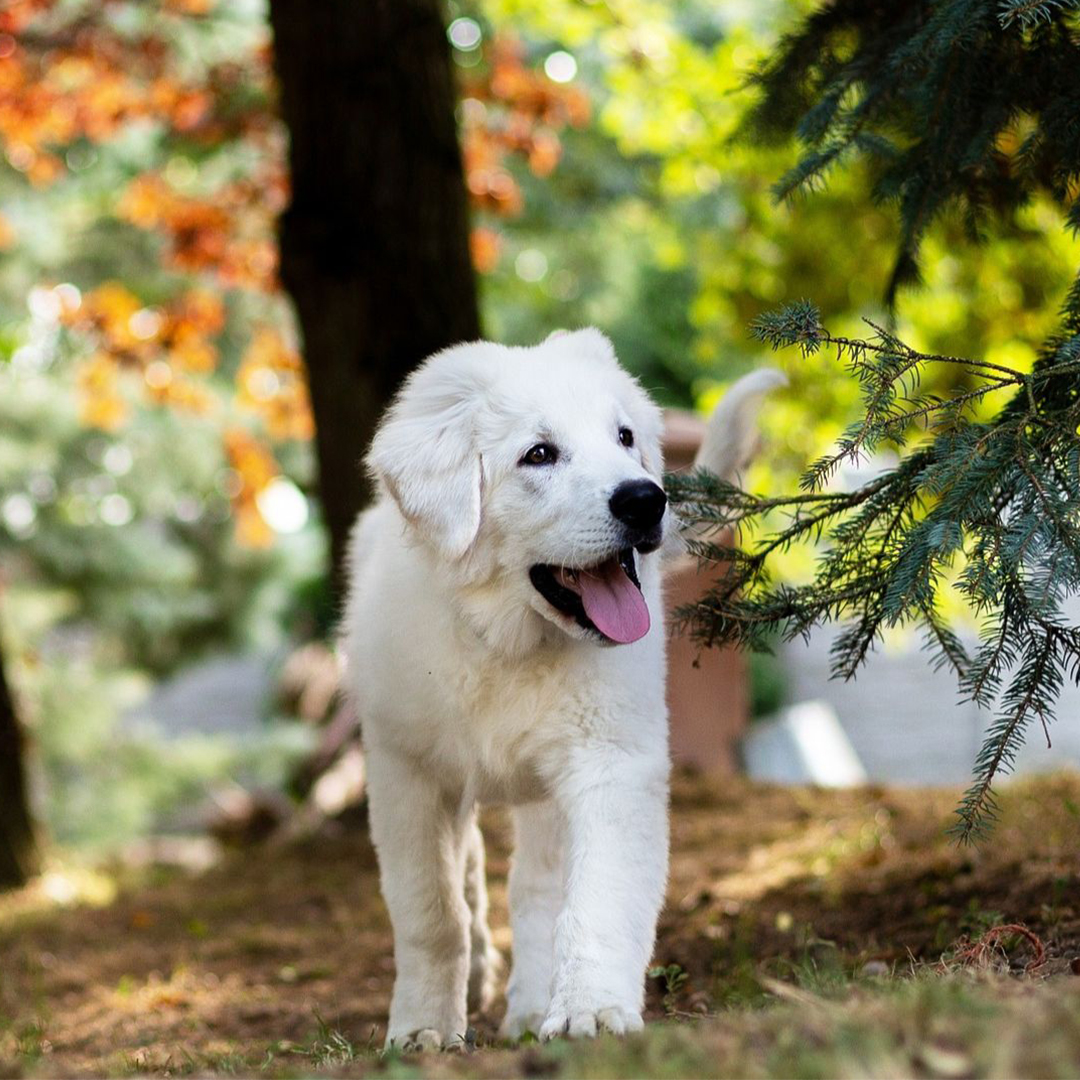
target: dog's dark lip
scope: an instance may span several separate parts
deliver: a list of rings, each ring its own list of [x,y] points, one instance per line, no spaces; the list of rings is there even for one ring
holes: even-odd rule
[[[595,626],[586,613],[580,595],[560,583],[556,576],[557,567],[546,564],[535,564],[529,570],[530,581],[539,593],[560,613],[575,619],[579,626],[590,631],[607,643],[612,640]],[[640,591],[641,585],[637,574],[633,548],[627,546],[608,558],[617,558],[623,570]]]
[[[624,571],[640,592],[641,586],[640,581],[637,574],[633,548],[624,548],[618,554],[618,560]]]
[[[637,537],[634,542],[633,547],[638,553],[643,555],[651,553],[655,551],[661,546],[662,540],[662,530],[658,528]]]

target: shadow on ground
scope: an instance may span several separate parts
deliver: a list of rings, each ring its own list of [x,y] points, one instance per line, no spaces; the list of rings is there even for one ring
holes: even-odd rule
[[[987,1025],[1013,1021],[1038,1039],[1038,1023],[1063,1031],[1041,996],[1080,1013],[1073,959],[1080,950],[1080,777],[1062,776],[1015,784],[1004,794],[1002,821],[983,848],[956,848],[945,836],[957,792],[874,788],[837,792],[679,778],[674,789],[672,876],[654,962],[665,971],[650,978],[648,1011],[655,1025],[645,1040],[577,1049],[519,1047],[412,1062],[378,1057],[393,971],[388,923],[378,893],[375,860],[363,829],[286,848],[260,847],[237,852],[201,876],[151,870],[105,905],[57,906],[14,895],[0,902],[0,1075],[251,1073],[286,1075],[313,1072],[488,1075],[825,1075],[843,1067],[830,1054],[843,1025],[866,1012],[864,1035],[885,1038],[877,1007],[896,1017],[901,1000],[948,1017],[948,1007],[932,996],[954,994],[965,1018],[978,1015],[983,993]],[[994,924],[1022,922],[1047,943],[1047,963],[1025,976],[1031,953],[1022,941],[995,957],[995,974],[938,976],[936,966],[963,936],[974,939]],[[921,1075],[994,1075],[956,1035],[912,1040],[903,1025],[882,1050],[891,1069]],[[498,814],[486,820],[496,941],[506,948],[507,829]],[[1080,1068],[1080,1019],[1059,1056],[1074,1076]],[[498,1013],[474,1020],[480,1046],[492,1041]],[[784,1056],[792,1037],[813,1060]]]

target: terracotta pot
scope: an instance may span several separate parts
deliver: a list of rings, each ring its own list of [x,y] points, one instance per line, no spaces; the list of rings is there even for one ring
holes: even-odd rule
[[[716,775],[730,775],[738,771],[737,746],[749,722],[749,687],[747,667],[743,655],[731,647],[703,649],[683,634],[674,633],[674,610],[699,598],[724,571],[722,567],[699,569],[695,564],[669,574],[665,584],[665,597],[671,631],[668,648],[668,699],[673,763]],[[705,430],[704,422],[693,414],[675,410],[665,410],[665,462],[669,471],[683,471],[691,466]]]

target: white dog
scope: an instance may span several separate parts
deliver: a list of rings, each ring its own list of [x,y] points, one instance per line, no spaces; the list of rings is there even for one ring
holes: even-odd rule
[[[354,528],[345,639],[349,687],[359,714],[367,756],[371,827],[395,938],[396,976],[386,1044],[440,1046],[462,1039],[469,1010],[489,1002],[499,964],[486,923],[483,841],[475,819],[478,802],[512,804],[516,846],[509,881],[513,948],[504,1034],[577,1035],[640,1030],[645,977],[665,888],[668,857],[668,763],[660,561],[670,516],[662,487],[661,414],[635,380],[619,367],[607,338],[592,329],[554,335],[533,349],[479,342],[436,354],[412,374],[380,425],[367,459],[382,494]],[[704,450],[704,463],[726,476],[741,464],[753,439],[752,413],[760,396],[783,376],[761,371],[740,382],[714,416]]]

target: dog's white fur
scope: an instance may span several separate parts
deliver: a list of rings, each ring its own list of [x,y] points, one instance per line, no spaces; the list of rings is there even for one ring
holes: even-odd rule
[[[414,372],[385,416],[367,458],[381,497],[357,522],[352,541],[350,594],[345,625],[348,686],[358,711],[367,755],[371,827],[394,933],[397,971],[386,1044],[449,1045],[467,1031],[467,1009],[489,1003],[499,965],[487,928],[483,841],[475,817],[478,803],[499,802],[513,806],[515,849],[509,880],[513,949],[503,1033],[582,1034],[639,1030],[645,977],[666,882],[668,771],[660,552],[637,557],[641,588],[651,614],[651,630],[635,643],[611,648],[546,602],[530,581],[528,568],[537,563],[582,567],[601,562],[624,543],[607,501],[622,481],[662,477],[661,414],[635,380],[619,367],[608,339],[592,329],[554,335],[533,349],[478,342],[441,351]],[[745,419],[778,376],[761,372],[743,381],[712,421],[710,467],[729,476],[751,450],[753,425]],[[522,454],[539,441],[557,445],[561,457],[550,468],[521,466]],[[634,446],[621,445],[619,427],[632,429]]]

